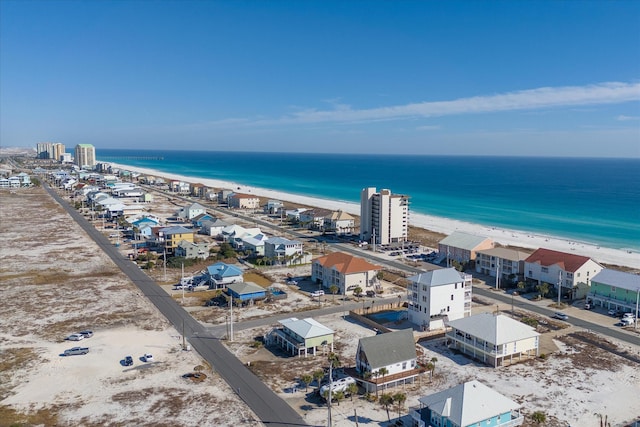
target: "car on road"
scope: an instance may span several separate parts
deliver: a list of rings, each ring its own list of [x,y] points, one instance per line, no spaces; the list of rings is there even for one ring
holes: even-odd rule
[[[133,360],[132,356],[126,356],[124,359],[124,365],[127,366],[132,366],[133,364]]]
[[[69,349],[65,350],[63,354],[66,356],[77,355],[84,355],[90,352],[88,347],[74,347]]]
[[[319,297],[324,295],[325,294],[323,290],[319,290],[311,292],[310,296],[313,297]]]
[[[561,320],[566,321],[570,318],[569,317],[567,314],[560,312],[556,312],[552,317]]]
[[[149,353],[145,353],[142,357],[142,360],[145,362],[152,362],[153,360],[153,355]]]
[[[79,341],[84,339],[85,337],[83,334],[79,333],[75,333],[70,335],[65,339],[72,341]]]
[[[93,336],[93,332],[89,330],[83,330],[85,331],[81,331],[78,333],[84,336],[84,338],[91,338]]]

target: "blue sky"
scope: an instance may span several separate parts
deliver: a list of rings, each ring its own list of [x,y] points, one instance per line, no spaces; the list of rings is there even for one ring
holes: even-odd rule
[[[640,2],[636,1],[112,1],[31,1],[1,0],[0,5],[0,142],[2,146],[35,146],[36,142],[57,141],[72,147],[78,143],[91,143],[100,148],[197,149],[209,150],[435,154],[640,157]]]

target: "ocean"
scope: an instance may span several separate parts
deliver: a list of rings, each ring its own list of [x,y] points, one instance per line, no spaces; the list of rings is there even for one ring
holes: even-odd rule
[[[640,159],[626,159],[439,156],[378,155],[189,151],[123,150],[96,148],[97,160],[149,168],[196,178],[216,179],[314,197],[358,203],[361,189],[367,187],[387,188],[395,193],[410,195],[410,212],[459,220],[477,224],[557,237],[618,249],[640,251]]]

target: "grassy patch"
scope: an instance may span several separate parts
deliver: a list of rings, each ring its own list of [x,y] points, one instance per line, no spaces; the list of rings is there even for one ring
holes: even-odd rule
[[[0,427],[27,426],[34,426],[38,425],[51,426],[59,425],[58,418],[58,408],[45,408],[35,411],[27,413],[18,412],[10,406],[0,405]]]
[[[11,387],[11,379],[14,374],[19,371],[25,370],[28,366],[40,358],[33,348],[13,348],[0,351],[0,400],[5,399],[9,394]],[[0,415],[0,420],[4,418]]]

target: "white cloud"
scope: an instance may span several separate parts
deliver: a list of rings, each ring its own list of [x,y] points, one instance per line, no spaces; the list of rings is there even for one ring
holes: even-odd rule
[[[616,120],[621,121],[636,121],[640,120],[640,116],[633,116],[619,115],[616,119]]]
[[[402,120],[429,117],[528,110],[537,111],[566,107],[586,106],[621,103],[640,100],[640,83],[607,82],[583,86],[546,87],[497,94],[455,99],[448,101],[432,101],[367,109],[353,109],[350,105],[341,103],[339,99],[324,100],[334,106],[331,110],[305,109],[273,119],[266,118],[244,119],[226,119],[207,122],[206,125],[211,127],[248,126],[268,126],[325,123],[356,123],[393,120]]]

